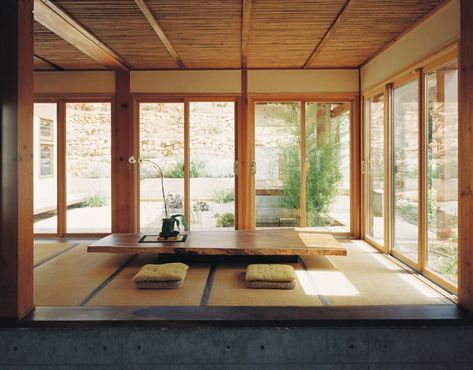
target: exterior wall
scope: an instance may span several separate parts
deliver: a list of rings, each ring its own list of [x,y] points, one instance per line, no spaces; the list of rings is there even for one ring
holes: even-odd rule
[[[327,325],[323,327],[263,327],[247,328],[243,327],[175,328],[73,328],[40,328],[0,329],[0,369],[6,369],[217,369],[229,368],[236,369],[390,369],[473,369],[473,327],[460,325],[434,325],[383,326],[371,324],[371,326],[339,327]]]
[[[454,0],[430,18],[406,35],[367,64],[361,70],[361,80],[362,90],[369,89],[391,77],[413,64],[459,39],[460,35],[460,0]]]

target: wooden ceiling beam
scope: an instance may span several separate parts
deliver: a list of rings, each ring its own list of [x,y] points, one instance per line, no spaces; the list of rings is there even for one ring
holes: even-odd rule
[[[242,69],[246,69],[247,67],[248,54],[249,42],[250,26],[251,16],[252,0],[242,0],[242,11],[241,34],[241,65]]]
[[[68,14],[61,8],[49,0],[34,0],[34,19],[39,23],[99,63],[111,69],[122,70],[130,70],[127,62],[99,40]]]
[[[53,69],[59,71],[63,71],[64,69],[58,65],[52,62],[47,59],[36,54],[34,54],[34,58],[35,58],[45,63],[51,67]]]
[[[353,9],[357,2],[357,0],[347,0],[345,4],[325,34],[320,41],[316,46],[311,54],[304,64],[302,68],[309,68],[313,63],[316,58],[329,41],[334,34],[335,34],[338,29],[344,22],[352,9]]]
[[[154,16],[147,5],[144,0],[135,0],[135,2],[158,37],[159,38],[170,55],[175,61],[177,66],[181,69],[185,69],[185,66],[181,58],[177,52],[174,48],[166,34],[163,29]]]

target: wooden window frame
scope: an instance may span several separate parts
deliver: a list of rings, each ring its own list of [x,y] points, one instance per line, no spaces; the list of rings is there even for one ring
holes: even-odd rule
[[[422,121],[423,123],[422,104],[422,96],[421,92],[422,88],[421,70],[407,72],[406,74],[393,81],[391,91],[389,104],[391,105],[389,120],[389,124],[391,136],[390,141],[390,149],[391,154],[390,163],[390,170],[394,169],[394,143],[393,139],[394,125],[394,90],[411,82],[417,81],[418,95],[417,94],[418,114],[417,120],[418,128],[418,146],[419,150],[418,169],[418,227],[418,235],[417,262],[404,255],[395,249],[394,242],[394,173],[390,173],[390,204],[391,202],[390,217],[391,223],[389,232],[391,241],[390,249],[390,253],[395,257],[416,271],[420,271],[422,264],[422,250],[423,216],[423,187],[425,183],[423,173],[423,161],[422,146],[421,142],[423,138]]]
[[[385,179],[387,189],[385,203],[385,244],[384,248],[366,235],[365,226],[367,214],[365,205],[363,209],[363,239],[383,252],[392,255],[439,286],[454,294],[458,294],[458,285],[453,284],[435,272],[427,268],[426,260],[427,256],[427,180],[426,176],[427,156],[426,135],[427,131],[425,85],[425,75],[438,70],[447,65],[459,60],[458,47],[458,41],[455,42],[413,64],[380,84],[368,89],[363,92],[362,105],[363,112],[362,116],[363,130],[366,130],[366,112],[365,101],[384,90],[385,98],[385,171],[387,175]],[[418,262],[416,263],[399,252],[393,249],[393,176],[392,172],[393,148],[392,128],[393,123],[392,94],[393,89],[416,79],[418,80],[419,115],[418,119],[419,135],[419,189]],[[363,205],[367,199],[365,174],[363,180]],[[366,136],[364,132],[362,143],[366,146]],[[364,147],[362,155],[366,155]]]
[[[234,160],[236,173],[234,173],[234,183],[235,205],[234,209],[235,219],[235,229],[241,228],[238,215],[242,212],[242,204],[241,204],[238,190],[240,185],[239,172],[239,160],[241,152],[239,134],[241,130],[239,122],[240,116],[240,103],[239,94],[204,94],[132,94],[133,98],[135,110],[134,119],[134,145],[133,154],[135,158],[139,158],[140,152],[140,103],[179,103],[183,104],[184,112],[184,133],[183,137],[184,147],[184,213],[189,230],[192,229],[190,216],[191,212],[190,207],[190,123],[190,103],[200,103],[229,102],[234,103]],[[140,231],[140,197],[139,174],[139,164],[135,170],[135,210],[136,230]]]
[[[427,180],[425,177],[425,184],[424,188],[425,194],[424,198],[425,201],[423,211],[424,215],[425,229],[423,235],[422,253],[423,263],[421,271],[426,277],[439,285],[456,294],[458,294],[458,283],[456,285],[443,277],[438,273],[428,268],[427,263],[428,244],[427,231],[427,199],[428,195]],[[430,73],[436,72],[446,66],[459,61],[457,50],[455,50],[447,54],[442,56],[428,65],[423,71],[423,87],[425,93],[426,87],[425,76]],[[427,107],[427,101],[426,94],[424,94],[423,109],[423,128],[425,133],[423,143],[424,165],[427,170],[427,142],[426,137],[428,130]],[[459,203],[460,199],[460,195],[459,193],[457,202]],[[426,170],[424,174],[426,178]]]
[[[385,253],[389,252],[388,220],[390,207],[388,207],[390,186],[389,187],[390,175],[388,171],[389,153],[388,146],[389,142],[386,140],[388,136],[388,97],[389,91],[384,87],[380,87],[371,91],[362,97],[362,114],[363,122],[361,126],[361,135],[362,159],[361,168],[362,208],[362,238],[381,251]],[[383,204],[383,244],[381,244],[368,235],[367,227],[368,203],[369,198],[367,194],[369,190],[369,184],[367,180],[368,174],[368,167],[370,136],[369,130],[370,124],[368,121],[369,117],[368,109],[368,103],[372,98],[382,96],[384,113],[383,114],[383,134],[384,171]]]
[[[302,141],[302,136],[305,132],[305,103],[350,103],[350,230],[346,232],[322,231],[317,232],[339,236],[350,237],[359,237],[361,232],[361,211],[360,206],[361,192],[360,183],[361,179],[359,170],[361,166],[360,145],[359,140],[360,136],[359,107],[359,98],[358,94],[349,92],[342,93],[319,93],[305,94],[291,93],[283,94],[257,93],[249,94],[248,99],[249,112],[248,123],[250,134],[248,137],[248,144],[251,149],[251,156],[250,160],[255,164],[255,104],[279,102],[292,102],[301,104],[301,116],[300,120],[301,128],[301,178],[306,173],[305,162],[305,154],[306,150],[305,141],[305,137]],[[251,216],[251,228],[256,229],[255,204],[256,191],[255,180],[255,176],[251,172],[250,195],[252,199]],[[305,208],[305,182],[301,180],[300,208],[300,216],[301,222],[306,219]],[[302,223],[300,227],[306,227]]]

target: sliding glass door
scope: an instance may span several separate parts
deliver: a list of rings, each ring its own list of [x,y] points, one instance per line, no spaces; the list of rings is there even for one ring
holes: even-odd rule
[[[456,284],[458,276],[458,136],[458,66],[455,62],[429,73],[425,76],[426,104],[427,188],[427,196],[426,267],[451,283]]]
[[[140,231],[149,232],[160,230],[162,221],[165,216],[165,210],[159,170],[156,165],[163,170],[164,186],[168,211],[171,214],[184,214],[184,103],[139,103],[139,109],[140,120],[139,125],[139,136],[140,140],[139,151],[139,157],[142,161],[139,166],[140,180],[140,216]]]
[[[384,132],[385,122],[385,111],[384,94],[380,93],[365,100],[365,120],[366,134],[365,167],[364,167],[366,183],[366,226],[365,228],[366,236],[383,248],[384,244],[385,198],[385,152],[384,148],[385,138]]]
[[[256,103],[255,108],[255,159],[257,168],[255,176],[256,188],[256,227],[278,227],[299,226],[300,222],[300,120],[301,104],[289,102],[277,102],[273,103]]]
[[[101,102],[71,102],[66,104],[65,150],[66,168],[66,233],[111,233],[111,103]]]
[[[254,124],[255,128],[255,205],[256,227],[308,227],[315,231],[350,233],[352,224],[351,203],[352,182],[351,157],[351,102],[262,102],[255,102]]]
[[[351,223],[351,158],[350,121],[351,103],[326,103],[308,102],[306,106],[305,114],[306,128],[305,132],[306,162],[306,212],[307,226],[320,231],[341,232],[349,232]]]
[[[418,260],[419,212],[419,160],[420,156],[419,135],[419,81],[415,79],[393,89],[392,103],[393,107],[392,127],[393,135],[393,250],[417,264]]]
[[[34,119],[33,123],[34,135],[34,171],[34,234],[56,234],[58,225],[57,210],[57,187],[58,183],[57,158],[58,143],[57,138],[57,103],[34,103]]]
[[[139,209],[140,231],[154,233],[160,232],[162,220],[166,214],[158,165],[162,170],[168,215],[185,214],[190,230],[222,230],[235,228],[235,179],[234,175],[235,153],[235,102],[222,101],[216,102],[196,102],[183,100],[175,102],[140,102],[139,107],[139,172],[140,176],[139,201],[140,205]]]
[[[235,227],[235,179],[234,174],[235,152],[235,102],[190,102],[189,138],[190,164],[190,225],[192,230],[218,230],[231,229]]]
[[[440,54],[437,59],[431,59],[425,66],[401,76],[399,80],[373,91],[384,91],[366,96],[364,116],[365,124],[365,210],[364,215],[366,240],[384,251],[389,252],[436,283],[453,292],[457,291],[458,279],[458,73],[457,50],[453,48]],[[379,199],[386,193],[388,200]]]

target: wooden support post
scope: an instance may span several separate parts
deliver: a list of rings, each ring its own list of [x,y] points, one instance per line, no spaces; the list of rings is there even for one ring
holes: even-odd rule
[[[307,172],[306,149],[306,102],[302,100],[301,104],[300,127],[300,169],[301,173],[300,178],[300,227],[306,227],[307,225],[306,195],[307,187]]]
[[[186,220],[187,226],[190,230],[191,225],[191,221],[190,182],[190,174],[191,176],[190,168],[191,164],[190,159],[190,102],[185,99],[184,102],[184,213]]]
[[[136,166],[129,165],[128,160],[130,156],[135,155],[134,150],[133,127],[133,101],[130,92],[130,71],[116,71],[116,94],[114,102],[112,125],[112,224],[112,232],[116,233],[129,232],[136,232],[135,214],[134,210],[135,188],[134,173]]]
[[[34,309],[33,302],[33,0],[7,0],[2,3],[0,27],[2,40],[1,45],[1,67],[2,71],[0,79],[1,91],[0,97],[1,107],[1,179],[1,198],[0,202],[2,210],[0,220],[0,317],[11,318],[21,318]]]
[[[419,198],[418,239],[418,262],[419,270],[422,271],[425,269],[426,259],[427,227],[427,157],[426,134],[427,136],[425,121],[426,108],[424,92],[425,86],[423,68],[418,68],[417,72],[418,76],[418,103],[419,105],[418,110],[419,112],[418,117],[419,127],[418,125],[419,139],[419,186],[418,193]]]
[[[254,194],[253,176],[251,174],[251,162],[254,158],[251,139],[253,135],[251,131],[250,116],[250,109],[248,99],[247,70],[243,68],[241,78],[241,97],[239,101],[239,122],[238,159],[238,206],[237,217],[238,215],[237,226],[238,229],[250,229],[254,228],[254,199],[255,193]]]
[[[361,202],[361,186],[362,182],[361,177],[361,142],[362,138],[361,134],[360,97],[357,96],[352,103],[352,109],[350,119],[350,144],[352,161],[351,162],[351,182],[352,186],[350,192],[350,205],[351,231],[355,238],[359,238],[361,234],[361,224],[362,210],[360,206]]]
[[[57,144],[58,142],[57,151],[57,225],[57,232],[60,237],[64,236],[67,230],[67,213],[66,188],[67,184],[66,179],[66,169],[67,171],[66,162],[66,105],[63,99],[59,99],[57,103]]]
[[[385,167],[384,171],[385,175],[384,182],[384,247],[383,251],[386,253],[390,253],[392,248],[392,230],[389,226],[392,225],[393,216],[392,205],[393,186],[392,179],[392,165],[393,161],[392,142],[392,122],[391,118],[392,112],[392,107],[390,102],[392,101],[392,83],[385,85],[384,96],[384,159]]]
[[[469,311],[473,311],[473,195],[473,167],[471,159],[473,154],[473,34],[473,2],[469,0],[461,0],[461,25],[459,83],[459,150],[458,154],[459,194],[459,261],[458,300],[460,305]]]

